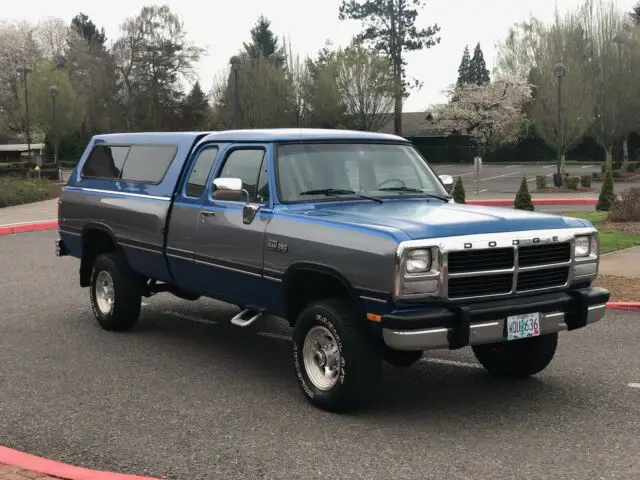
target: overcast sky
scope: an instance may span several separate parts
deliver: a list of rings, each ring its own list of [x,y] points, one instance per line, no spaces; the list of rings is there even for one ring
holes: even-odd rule
[[[181,16],[191,41],[207,49],[208,53],[200,62],[197,69],[203,88],[209,92],[214,76],[248,39],[250,29],[261,13],[272,21],[272,29],[280,38],[285,37],[293,44],[294,52],[302,55],[313,54],[329,39],[337,45],[345,45],[360,26],[357,22],[337,20],[340,0],[204,0],[168,0],[163,2]],[[532,15],[544,20],[552,20],[556,3],[562,12],[582,4],[583,0],[429,0],[417,22],[424,26],[436,23],[440,25],[441,44],[431,49],[411,54],[408,58],[408,74],[425,82],[421,91],[414,91],[405,104],[405,111],[424,110],[431,104],[443,101],[442,91],[457,79],[457,72],[464,46],[468,43],[472,51],[476,43],[480,42],[490,71],[493,66],[496,42],[504,39],[511,25]],[[84,12],[96,23],[105,28],[109,41],[113,41],[119,34],[119,27],[125,17],[136,15],[143,6],[155,2],[140,0],[4,0],[0,9],[0,19],[37,21],[46,16],[58,16],[68,21],[79,12]],[[636,0],[617,0],[616,4],[621,10],[630,11]]]

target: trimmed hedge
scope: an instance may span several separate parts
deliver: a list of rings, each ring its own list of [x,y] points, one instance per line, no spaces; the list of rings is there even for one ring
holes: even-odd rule
[[[58,197],[61,191],[60,186],[53,182],[42,179],[29,179],[6,177],[0,177],[0,208],[35,202],[42,201]]]

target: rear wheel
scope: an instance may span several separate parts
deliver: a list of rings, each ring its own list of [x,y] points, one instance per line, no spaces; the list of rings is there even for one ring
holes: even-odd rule
[[[99,254],[94,263],[91,279],[90,292],[92,308],[97,320],[103,329],[111,331],[123,331],[130,330],[136,323],[139,317],[141,302],[141,285],[138,281],[135,274],[121,256],[115,253]]]
[[[298,382],[306,398],[313,404],[322,409],[335,412],[345,412],[365,405],[375,396],[381,369],[381,353],[364,319],[360,318],[348,302],[341,300],[326,300],[312,303],[301,312],[295,326],[293,340],[293,359]]]
[[[472,346],[473,351],[477,359],[489,373],[495,376],[521,378],[534,375],[545,369],[551,362],[556,352],[558,337],[558,332],[541,336],[523,339],[506,343],[502,343]]]

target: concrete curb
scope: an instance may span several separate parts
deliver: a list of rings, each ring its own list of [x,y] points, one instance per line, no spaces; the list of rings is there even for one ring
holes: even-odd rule
[[[8,448],[0,446],[0,462],[13,467],[17,467],[36,472],[42,474],[68,480],[161,480],[153,477],[146,477],[95,470],[69,465],[22,452]]]
[[[47,221],[32,222],[20,223],[16,224],[0,225],[0,236],[26,232],[38,231],[56,229],[58,228],[58,220],[45,220]]]
[[[593,198],[567,199],[549,198],[547,199],[533,199],[532,202],[535,205],[597,205],[597,199]],[[466,201],[466,204],[472,205],[491,206],[513,206],[515,200],[511,199],[488,199],[486,200],[472,200]]]
[[[640,311],[640,302],[607,302],[607,308],[612,310],[631,311]]]

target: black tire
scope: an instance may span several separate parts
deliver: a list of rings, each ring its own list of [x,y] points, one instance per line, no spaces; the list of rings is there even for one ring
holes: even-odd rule
[[[537,374],[546,368],[551,363],[557,348],[558,332],[546,335],[509,342],[475,346],[471,347],[477,359],[490,374],[501,377],[524,378]]]
[[[99,254],[94,263],[91,278],[90,293],[92,308],[95,316],[102,328],[109,331],[128,331],[135,325],[139,317],[141,305],[141,284],[136,275],[121,256],[115,253]],[[113,299],[110,310],[106,312],[101,310],[96,293],[98,287],[97,283],[102,271],[107,273],[113,281]]]
[[[385,345],[383,348],[383,357],[384,361],[395,367],[402,368],[409,367],[421,359],[423,355],[423,351],[401,351],[392,349]]]
[[[379,381],[381,368],[381,353],[365,319],[360,317],[348,302],[336,299],[316,302],[309,305],[298,316],[293,335],[293,357],[295,372],[300,388],[307,399],[318,408],[337,413],[350,411],[364,406],[374,398]],[[314,327],[322,327],[333,335],[340,357],[340,364],[335,383],[328,388],[319,388],[311,379],[304,362],[304,348],[305,340]]]

